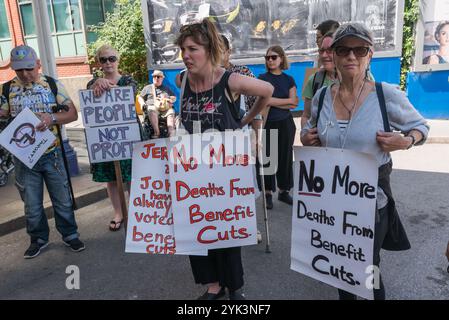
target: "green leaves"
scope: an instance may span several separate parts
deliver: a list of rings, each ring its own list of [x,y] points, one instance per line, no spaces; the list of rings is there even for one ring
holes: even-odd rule
[[[146,64],[146,53],[141,5],[139,0],[117,0],[115,9],[112,13],[108,13],[105,20],[105,23],[97,27],[92,28],[98,35],[98,40],[88,46],[89,64],[95,64],[94,58],[97,48],[104,44],[108,44],[114,47],[120,53],[120,69],[121,73],[131,75],[139,84],[139,90],[147,83],[148,75]]]
[[[400,84],[402,89],[405,90],[406,84],[407,73],[411,70],[412,62],[415,52],[415,38],[416,34],[415,32],[419,14],[419,0],[405,0],[404,24],[403,31],[403,44],[401,64],[401,71]]]

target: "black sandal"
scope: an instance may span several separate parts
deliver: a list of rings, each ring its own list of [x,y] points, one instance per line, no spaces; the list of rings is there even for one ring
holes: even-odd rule
[[[111,220],[110,223],[109,230],[112,231],[116,231],[120,230],[121,226],[123,222],[123,220],[119,221],[117,221]],[[110,226],[113,225],[114,225],[114,227]],[[118,228],[117,226],[118,224]]]

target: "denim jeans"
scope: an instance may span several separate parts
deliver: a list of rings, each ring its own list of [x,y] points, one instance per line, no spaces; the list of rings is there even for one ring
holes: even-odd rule
[[[49,237],[49,228],[43,205],[43,182],[45,181],[46,186],[53,205],[56,228],[62,236],[64,241],[69,241],[78,238],[77,227],[74,215],[67,177],[60,148],[56,148],[55,150],[42,156],[32,169],[30,169],[17,159],[15,159],[15,168],[16,186],[25,205],[25,212],[27,232],[30,235],[32,243],[36,241],[40,243],[48,242]]]

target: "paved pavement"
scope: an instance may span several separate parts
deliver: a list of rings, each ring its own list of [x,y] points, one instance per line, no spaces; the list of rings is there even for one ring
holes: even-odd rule
[[[202,287],[192,285],[190,266],[186,257],[151,256],[124,253],[124,232],[112,233],[107,230],[107,223],[111,217],[111,207],[103,185],[92,182],[84,142],[82,127],[72,126],[68,131],[71,142],[78,154],[81,175],[73,178],[74,187],[79,206],[84,207],[76,212],[82,238],[89,248],[84,252],[77,254],[70,252],[62,244],[54,227],[51,222],[51,244],[41,256],[28,262],[22,258],[29,241],[23,226],[23,205],[15,188],[12,176],[7,186],[0,188],[0,280],[0,299],[42,298],[47,299],[189,299],[202,293]],[[394,169],[392,179],[392,184],[400,211],[412,242],[412,250],[398,253],[385,251],[382,256],[382,266],[389,299],[447,299],[449,295],[449,276],[445,271],[447,264],[443,256],[443,250],[449,237],[449,208],[447,193],[449,179],[449,121],[432,120],[429,144],[406,151],[393,152]],[[270,212],[272,243],[272,253],[268,255],[264,252],[265,244],[247,247],[243,251],[246,274],[246,292],[253,299],[333,299],[337,297],[334,289],[290,270],[291,207],[275,201],[275,210]],[[82,273],[82,290],[74,291],[65,289],[65,268],[71,264],[79,266]],[[264,230],[260,202],[258,201],[258,220],[260,230]],[[46,201],[47,212],[51,215],[51,203]],[[166,283],[168,273],[170,281]]]
[[[112,211],[109,200],[105,199],[77,211],[77,220],[82,239],[86,244],[87,249],[80,253],[73,253],[62,244],[60,237],[51,222],[50,244],[39,256],[31,260],[23,260],[23,254],[30,240],[23,229],[0,237],[0,299],[110,299],[114,300],[159,299],[193,299],[203,293],[203,287],[194,284],[188,257],[182,256],[151,256],[143,254],[128,254],[124,252],[125,234],[123,229],[118,232],[111,232],[106,228]],[[449,275],[446,271],[447,262],[443,254],[449,233],[449,205],[447,201],[447,186],[449,182],[449,174],[406,170],[393,170],[392,183],[401,216],[410,238],[412,249],[404,252],[391,252],[383,251],[381,268],[386,288],[388,299],[449,299]],[[284,299],[288,300],[301,299],[337,299],[336,289],[290,270],[291,207],[274,199],[274,210],[269,211],[271,243],[271,254],[265,253],[265,242],[243,248],[242,253],[245,272],[245,292],[250,299],[267,300]],[[68,290],[65,285],[68,275],[65,270],[69,266],[78,266],[80,274],[80,290]],[[264,234],[261,201],[257,200],[258,229]]]

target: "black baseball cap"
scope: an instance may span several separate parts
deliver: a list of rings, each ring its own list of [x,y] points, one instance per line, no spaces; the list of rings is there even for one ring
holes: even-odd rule
[[[371,33],[368,28],[364,25],[360,23],[350,23],[352,24],[347,24],[339,27],[336,31],[332,42],[331,47],[335,47],[337,43],[346,37],[355,37],[366,41],[369,45],[373,46],[373,38]]]

